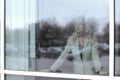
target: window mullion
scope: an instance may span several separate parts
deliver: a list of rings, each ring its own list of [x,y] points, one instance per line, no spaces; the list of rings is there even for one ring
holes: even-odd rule
[[[0,3],[1,7],[1,32],[0,30],[1,34],[1,80],[4,80],[5,79],[4,70],[4,33],[5,19],[5,0],[2,0],[0,1],[1,5]]]
[[[8,70],[3,71],[5,72],[5,74],[17,75],[28,76],[36,76],[47,77],[60,78],[64,78],[77,79],[85,79],[96,80],[100,79],[101,80],[109,80],[111,79],[107,76],[101,76],[97,75],[99,76],[95,75],[81,75],[77,74],[79,75],[75,74],[71,74],[59,73],[50,73],[42,72],[38,72],[24,71],[16,71]]]
[[[110,10],[109,15],[110,13],[109,18],[109,26],[110,24],[109,31],[109,35],[110,33],[109,40],[109,46],[110,44],[109,48],[110,46],[109,53],[110,53],[109,56],[109,73],[110,71],[109,75],[111,78],[112,80],[114,77],[114,0],[110,0],[110,6],[109,10],[110,8],[109,12]]]

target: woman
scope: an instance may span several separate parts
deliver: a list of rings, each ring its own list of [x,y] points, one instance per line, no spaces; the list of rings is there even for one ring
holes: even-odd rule
[[[73,65],[74,63],[74,72],[78,74],[93,74],[93,73],[92,69],[89,68],[89,64],[87,62],[88,57],[91,55],[93,63],[95,69],[95,73],[102,74],[107,74],[107,73],[102,71],[102,68],[99,56],[99,50],[97,42],[95,37],[89,30],[86,30],[84,26],[78,21],[76,24],[75,31],[72,36],[70,36],[67,42],[67,45],[66,45],[64,50],[55,62],[50,68],[49,71],[52,72],[56,72],[59,68],[69,55],[69,51],[70,53],[71,51],[74,58]],[[85,32],[87,31],[87,33]]]

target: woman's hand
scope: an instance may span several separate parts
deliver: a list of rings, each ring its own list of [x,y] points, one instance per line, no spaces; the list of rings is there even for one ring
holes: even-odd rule
[[[73,54],[68,54],[70,55],[66,58],[70,61],[73,61],[74,59],[74,58]]]

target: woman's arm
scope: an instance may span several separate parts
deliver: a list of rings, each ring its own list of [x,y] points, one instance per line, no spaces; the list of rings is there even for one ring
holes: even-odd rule
[[[68,39],[67,44],[65,47],[64,51],[63,51],[55,62],[50,68],[49,71],[53,72],[57,71],[57,70],[62,64],[66,59],[68,57],[70,50],[70,46],[71,42],[70,39]]]

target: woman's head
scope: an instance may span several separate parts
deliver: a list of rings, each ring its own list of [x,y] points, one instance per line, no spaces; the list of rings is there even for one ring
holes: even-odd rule
[[[83,34],[84,36],[85,30],[85,25],[84,27],[83,23],[80,22],[82,21],[78,20],[76,21],[75,32],[77,32],[79,34]]]

